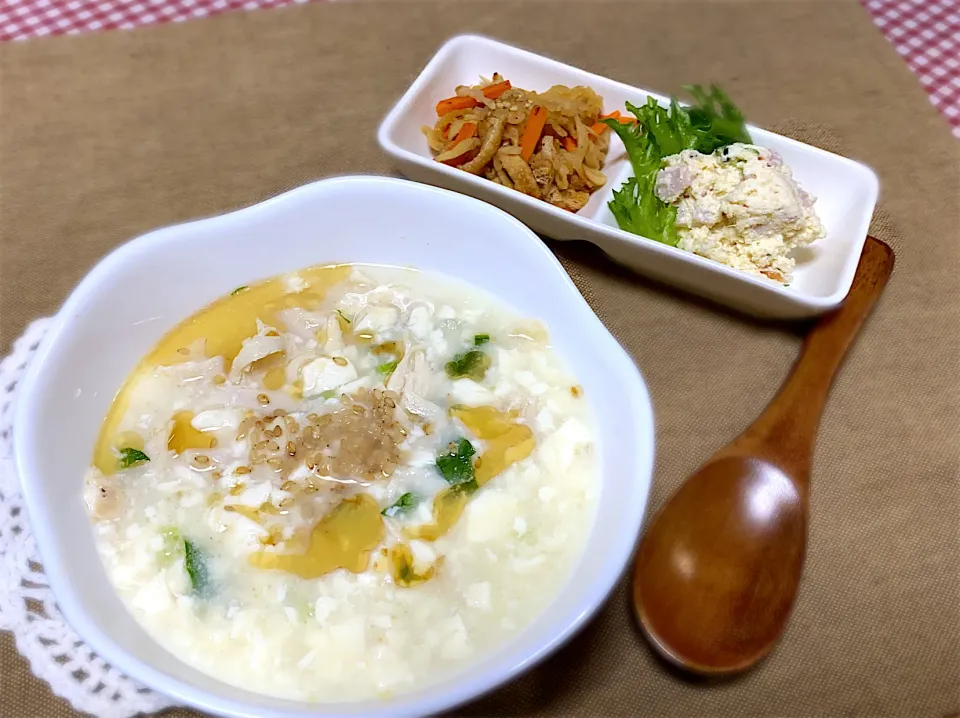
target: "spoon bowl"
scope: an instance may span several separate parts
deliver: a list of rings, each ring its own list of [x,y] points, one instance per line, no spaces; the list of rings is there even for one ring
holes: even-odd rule
[[[849,296],[840,308],[820,321],[809,333],[798,359],[777,395],[749,428],[690,477],[654,518],[644,536],[636,557],[633,578],[633,607],[646,637],[663,656],[683,669],[709,675],[736,673],[751,667],[771,651],[784,630],[799,590],[805,551],[810,469],[819,421],[834,378],[852,341],[886,285],[894,264],[894,254],[887,244],[868,236]]]
[[[639,621],[658,650],[675,663],[706,675],[739,671],[761,659],[772,649],[795,600],[805,549],[806,501],[791,479],[773,464],[747,457],[729,456],[706,464],[684,484],[657,519],[658,530],[643,542],[637,558],[633,597]],[[697,521],[688,520],[695,512]]]

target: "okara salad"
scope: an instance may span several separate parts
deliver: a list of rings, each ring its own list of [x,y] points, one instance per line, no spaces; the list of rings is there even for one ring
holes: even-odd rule
[[[184,661],[230,684],[285,698],[330,702],[382,697],[428,684],[501,644],[523,628],[555,597],[578,560],[591,527],[598,488],[595,426],[582,390],[550,345],[545,328],[468,285],[408,269],[345,265],[311,268],[238,289],[176,326],[143,360],[112,403],[86,478],[88,504],[107,574],[130,611],[155,639]]]
[[[616,132],[624,144],[635,174],[614,194],[609,206],[621,229],[718,261],[728,266],[789,285],[796,262],[791,252],[826,235],[815,209],[815,199],[797,185],[790,170],[776,152],[753,144],[741,114],[721,89],[713,86],[709,92],[697,86],[688,88],[696,103],[684,108],[673,98],[669,108],[662,107],[651,97],[644,106],[625,105],[638,122],[628,124],[614,117],[601,120]]]
[[[557,85],[542,93],[515,88],[497,73],[475,86],[458,86],[454,96],[441,101],[436,105],[437,120],[434,126],[422,128],[437,161],[487,179],[572,212],[579,211],[588,201],[591,194],[606,183],[602,170],[609,145],[608,129],[602,122],[602,98],[590,88],[583,86],[569,87]]]

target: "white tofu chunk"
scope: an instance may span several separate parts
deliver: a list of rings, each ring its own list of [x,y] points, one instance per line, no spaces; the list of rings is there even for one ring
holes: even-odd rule
[[[470,541],[483,542],[489,542],[506,540],[511,536],[514,518],[517,514],[517,501],[514,497],[493,491],[484,491],[477,494],[468,505],[465,512],[467,520],[467,534]]]
[[[577,418],[570,417],[544,442],[541,453],[542,461],[546,469],[554,473],[562,473],[569,469],[577,452],[592,442],[592,434],[587,426]]]
[[[407,327],[416,338],[422,342],[426,341],[433,329],[433,325],[431,319],[430,310],[424,306],[417,306],[410,311],[407,321]]]
[[[304,396],[309,397],[315,396],[327,391],[335,390],[341,386],[357,379],[358,375],[353,365],[347,359],[340,357],[339,363],[328,357],[320,357],[303,365],[301,372]]]
[[[486,612],[491,609],[491,586],[489,582],[479,582],[468,586],[465,592],[466,601],[468,605]]]
[[[228,408],[226,409],[212,409],[200,412],[192,418],[191,423],[194,429],[202,432],[215,431],[230,428],[237,428],[243,419],[243,411],[239,409]]]
[[[451,395],[455,404],[463,404],[469,406],[476,406],[489,405],[493,403],[495,398],[494,393],[485,387],[473,380],[464,378],[453,381],[451,388]]]
[[[354,328],[355,333],[370,332],[374,334],[378,334],[396,325],[399,318],[399,311],[396,307],[390,306],[369,306]]]

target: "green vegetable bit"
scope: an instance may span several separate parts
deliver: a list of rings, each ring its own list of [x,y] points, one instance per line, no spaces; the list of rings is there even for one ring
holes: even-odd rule
[[[647,108],[651,108],[650,113],[656,116],[667,111],[659,107],[652,98],[648,98],[648,105],[638,109],[628,102],[626,107],[638,117],[638,124],[634,126],[614,120],[603,120],[619,136],[627,151],[634,173],[614,195],[608,205],[621,229],[673,246],[679,242],[675,228],[676,209],[660,201],[655,194],[655,181],[660,168],[662,155],[652,133],[644,131]]]
[[[315,603],[308,601],[302,601],[294,605],[300,620],[306,622],[315,617]]]
[[[475,453],[475,449],[468,439],[462,437],[449,445],[447,452],[440,454],[436,461],[436,466],[445,480],[450,484],[454,486],[471,483],[476,487],[474,469],[472,458]]]
[[[231,292],[231,296],[237,295],[238,294],[243,291],[249,289],[248,285],[243,285],[238,287]]]
[[[709,91],[696,85],[685,87],[696,103],[684,108],[674,97],[667,108],[660,106],[654,98],[648,97],[645,105],[638,107],[628,102],[625,107],[639,120],[636,125],[622,123],[614,119],[602,120],[621,138],[635,174],[616,192],[608,205],[621,229],[673,246],[679,241],[675,226],[676,208],[661,201],[655,194],[656,179],[664,158],[688,149],[707,154],[736,142],[752,143],[742,114],[719,87],[712,86]]]
[[[320,397],[326,400],[329,399],[337,397],[337,390],[328,390],[320,393]]]
[[[151,460],[144,452],[134,448],[127,447],[119,450],[118,469],[126,469]]]
[[[401,514],[405,514],[414,508],[419,504],[419,499],[413,492],[406,492],[396,502],[382,511],[382,515],[389,517],[395,517]]]
[[[490,342],[490,334],[478,334],[474,336],[474,346],[481,346],[485,344]]]
[[[163,547],[160,553],[159,560],[163,565],[167,565],[184,553],[184,542],[178,529],[174,526],[169,526],[162,529],[160,534],[163,539]]]
[[[391,374],[395,370],[399,363],[399,361],[392,361],[380,365],[376,367],[376,371],[380,374],[385,375]]]
[[[348,324],[352,324],[352,321],[346,317],[344,313],[340,310],[338,309],[336,310],[340,317]]]
[[[205,553],[189,540],[184,539],[185,568],[190,578],[194,594],[201,598],[208,598],[213,592],[213,583],[209,573]]]
[[[703,153],[708,153],[737,142],[748,144],[752,144],[752,140],[746,127],[744,116],[722,89],[713,84],[708,92],[698,85],[683,87],[695,100],[694,105],[684,108],[690,119],[690,123],[698,137],[698,142],[694,148]]]
[[[632,177],[626,181],[619,191],[615,190],[612,199],[608,205],[620,228],[634,234],[658,241],[671,246],[677,246],[679,239],[675,226],[677,208],[664,203],[657,198],[653,189],[656,173],[640,179]]]
[[[476,349],[473,349],[457,355],[445,365],[445,370],[448,377],[452,379],[463,378],[470,378],[476,381],[482,380],[491,364],[491,358],[483,352]]]
[[[456,491],[470,495],[479,489],[479,486],[475,480],[471,480],[457,485],[453,487]]]

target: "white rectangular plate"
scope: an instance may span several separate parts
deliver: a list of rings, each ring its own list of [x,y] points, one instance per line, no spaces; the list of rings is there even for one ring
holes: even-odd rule
[[[622,143],[613,135],[604,171],[609,180],[576,215],[495,183],[434,161],[420,127],[436,123],[435,103],[452,95],[459,84],[475,84],[479,78],[498,72],[517,87],[541,92],[553,85],[587,85],[603,96],[605,112],[623,108],[626,101],[642,105],[648,95],[665,105],[669,99],[641,88],[632,87],[484,37],[461,35],[445,43],[382,122],[377,136],[382,148],[409,178],[472,195],[506,210],[538,232],[560,240],[589,240],[614,259],[661,281],[754,315],[781,318],[800,318],[818,315],[838,306],[849,291],[877,199],[878,183],[875,173],[866,165],[749,125],[755,143],[779,152],[801,186],[817,198],[816,209],[826,229],[826,236],[798,254],[793,284],[786,287],[661,243],[620,230],[607,206],[612,194],[632,174]]]

